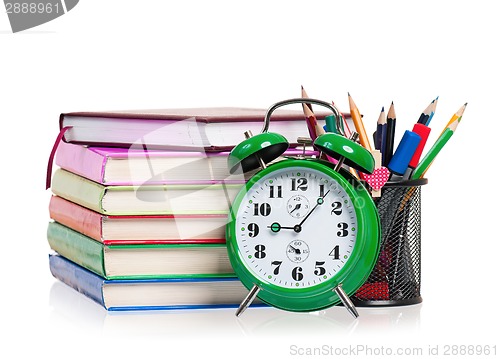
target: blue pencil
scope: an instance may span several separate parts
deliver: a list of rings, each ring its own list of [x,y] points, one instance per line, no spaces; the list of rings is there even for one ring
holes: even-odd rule
[[[431,112],[428,119],[426,123],[426,126],[429,126],[430,122],[432,119],[435,113],[439,96],[437,96],[435,100],[433,102]]]
[[[424,125],[428,125],[428,124],[434,115],[435,107],[436,109],[437,101],[438,97],[432,101],[423,111],[420,116],[417,122]]]

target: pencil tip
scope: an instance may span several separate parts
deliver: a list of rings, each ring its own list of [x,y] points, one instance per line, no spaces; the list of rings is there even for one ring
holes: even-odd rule
[[[468,103],[466,102],[464,105],[464,107],[466,107]]]
[[[302,85],[301,86],[302,91],[304,89]]]
[[[391,101],[391,105],[393,105],[393,101]]]
[[[348,91],[348,95],[350,98],[350,93]]]
[[[384,105],[381,110],[381,112],[384,112]]]

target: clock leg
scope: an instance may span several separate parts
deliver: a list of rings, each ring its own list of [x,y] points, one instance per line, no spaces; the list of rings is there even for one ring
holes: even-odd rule
[[[340,299],[342,303],[346,308],[356,319],[359,315],[354,305],[347,295],[343,289],[342,288],[340,283],[338,286],[334,288],[335,293],[337,294]]]
[[[237,317],[241,315],[248,307],[253,301],[257,295],[261,288],[256,285],[254,285],[246,297],[242,302],[239,307],[235,313]]]

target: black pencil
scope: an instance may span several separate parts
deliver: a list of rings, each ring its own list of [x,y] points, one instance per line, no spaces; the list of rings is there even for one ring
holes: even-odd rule
[[[386,136],[385,147],[382,152],[383,156],[382,163],[383,161],[383,166],[387,167],[393,156],[394,141],[396,122],[396,116],[393,103],[392,101],[387,116]]]
[[[375,149],[382,151],[382,147],[383,141],[385,141],[386,122],[386,118],[383,106],[377,122],[377,126],[376,131],[374,135],[374,139]]]

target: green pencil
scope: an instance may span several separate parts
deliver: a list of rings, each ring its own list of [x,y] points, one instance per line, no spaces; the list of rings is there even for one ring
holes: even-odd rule
[[[453,135],[460,121],[461,116],[447,126],[443,132],[435,143],[418,165],[412,175],[411,179],[415,179],[422,178],[438,154]]]

